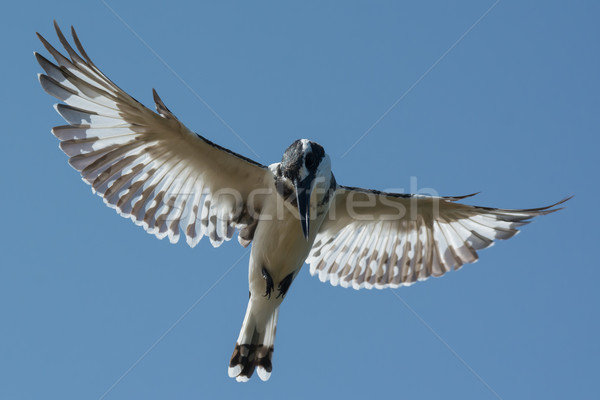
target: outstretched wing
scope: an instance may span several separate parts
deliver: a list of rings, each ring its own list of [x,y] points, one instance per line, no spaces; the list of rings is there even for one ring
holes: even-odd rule
[[[510,210],[463,205],[455,202],[466,197],[436,197],[395,194],[341,186],[336,190],[332,206],[321,227],[307,261],[312,275],[318,274],[320,281],[330,281],[332,285],[351,286],[355,289],[397,287],[414,283],[432,276],[440,276],[452,269],[459,269],[463,264],[475,262],[478,258],[476,251],[490,246],[498,239],[508,239],[518,232],[517,228],[530,222],[531,218],[557,211],[554,207],[569,199],[565,199],[548,207],[532,209]]]
[[[73,28],[72,33],[79,55],[70,45],[55,22],[56,33],[70,58],[65,57],[38,34],[39,38],[55,60],[55,64],[35,52],[37,60],[46,73],[38,76],[45,91],[65,103],[54,106],[69,125],[53,127],[52,133],[61,141],[60,147],[69,157],[69,162],[107,205],[161,239],[168,236],[171,242],[177,242],[181,233],[186,236],[187,242],[193,248],[204,235],[208,236],[215,247],[232,237],[236,228],[240,229],[239,241],[246,247],[252,239],[255,214],[247,208],[248,195],[254,188],[261,187],[268,171],[264,166],[219,146],[188,130],[166,107],[154,91],[154,98],[158,114],[143,106],[108,79],[92,62],[82,47]]]

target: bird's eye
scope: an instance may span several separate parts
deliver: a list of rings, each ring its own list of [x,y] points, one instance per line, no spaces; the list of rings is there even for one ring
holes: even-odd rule
[[[305,164],[307,168],[310,168],[314,166],[316,160],[314,154],[312,153],[310,153],[306,155],[305,160]]]

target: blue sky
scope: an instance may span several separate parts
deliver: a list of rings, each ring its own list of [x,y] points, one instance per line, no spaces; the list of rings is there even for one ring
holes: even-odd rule
[[[598,398],[597,378],[599,350],[597,227],[600,68],[598,2],[515,1],[329,2],[215,2],[149,1],[130,3],[106,0],[118,17],[101,1],[13,2],[2,13],[3,56],[0,61],[3,80],[2,210],[0,296],[0,398],[120,399],[205,398],[299,398],[315,397],[440,399]],[[31,53],[42,49],[33,32],[38,31],[55,44],[53,18],[65,28],[74,24],[89,54],[110,78],[147,106],[151,106],[151,88],[155,87],[167,105],[187,126],[219,144],[267,164],[278,161],[286,147],[298,137],[320,142],[329,154],[339,184],[407,191],[414,176],[419,189],[432,188],[444,196],[482,191],[470,204],[511,208],[543,206],[574,193],[565,210],[536,220],[515,238],[480,252],[480,262],[436,279],[392,291],[357,291],[323,284],[303,269],[281,308],[271,381],[239,384],[227,377],[226,369],[247,306],[247,252],[233,240],[216,250],[204,239],[195,249],[158,240],[104,206],[69,166],[49,128],[63,123],[35,78],[40,69]],[[395,103],[395,107],[346,155],[346,151]],[[121,21],[148,44],[147,48]]]

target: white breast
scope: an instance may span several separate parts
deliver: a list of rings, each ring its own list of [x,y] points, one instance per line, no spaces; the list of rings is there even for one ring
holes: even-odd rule
[[[270,184],[271,193],[265,198],[261,212],[261,216],[254,235],[251,260],[250,276],[253,272],[260,275],[263,266],[268,269],[274,281],[279,281],[289,274],[301,268],[312,247],[317,233],[324,218],[324,213],[317,217],[317,205],[322,198],[323,191],[314,191],[311,200],[311,215],[310,234],[308,240],[304,238],[297,208],[290,203],[286,203],[282,197],[277,194],[273,180]],[[321,181],[320,185],[327,185],[330,183]]]

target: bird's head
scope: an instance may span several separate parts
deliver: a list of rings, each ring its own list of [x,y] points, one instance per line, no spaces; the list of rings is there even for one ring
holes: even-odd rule
[[[332,179],[330,158],[325,152],[322,146],[317,143],[304,139],[300,139],[291,144],[284,153],[280,165],[281,177],[290,181],[294,186],[299,215],[304,236],[308,241],[310,224],[310,204],[311,196],[316,185],[322,186],[327,190]]]

